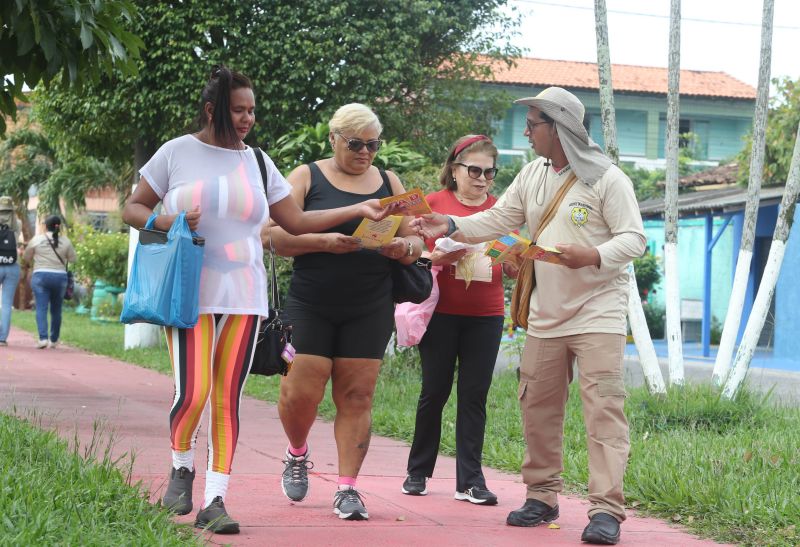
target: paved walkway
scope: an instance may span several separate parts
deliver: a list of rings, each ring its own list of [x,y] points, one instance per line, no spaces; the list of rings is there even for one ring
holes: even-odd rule
[[[575,497],[561,497],[559,529],[506,527],[505,516],[524,502],[525,490],[517,475],[486,469],[487,481],[501,502],[493,508],[453,501],[455,469],[454,458],[439,458],[436,478],[430,481],[428,497],[407,497],[400,492],[408,451],[407,444],[382,437],[374,437],[359,480],[359,489],[364,495],[371,519],[365,522],[340,521],[332,512],[332,497],[336,482],[336,457],[332,424],[318,420],[309,439],[315,467],[311,474],[311,493],[304,503],[290,503],[280,490],[281,461],[286,442],[274,405],[248,398],[242,403],[241,434],[226,506],[242,526],[240,536],[209,537],[211,542],[239,545],[459,545],[516,546],[524,543],[538,545],[580,545],[580,535],[586,523],[586,501]],[[172,396],[171,378],[139,367],[66,347],[38,350],[31,335],[12,328],[8,347],[0,347],[0,411],[10,412],[12,405],[20,416],[34,408],[46,426],[56,428],[62,436],[71,440],[76,430],[83,444],[92,441],[94,424],[103,423],[116,436],[115,454],[134,454],[134,480],[141,480],[157,500],[170,465],[167,414]],[[658,520],[631,516],[624,525],[621,545],[684,546],[714,545]],[[199,468],[193,498],[202,501],[204,482]],[[196,453],[206,454],[205,433],[201,432]],[[181,522],[192,522],[193,514],[178,518]]]

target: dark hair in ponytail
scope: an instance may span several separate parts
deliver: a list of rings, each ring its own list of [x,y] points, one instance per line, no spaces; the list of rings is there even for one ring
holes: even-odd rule
[[[202,91],[197,120],[198,127],[203,130],[208,124],[205,109],[205,104],[210,102],[213,106],[213,112],[211,121],[215,141],[224,145],[231,145],[237,143],[240,139],[231,119],[230,106],[230,99],[231,91],[242,88],[252,89],[252,83],[245,75],[231,70],[223,65],[215,65],[212,69],[210,77]]]
[[[48,231],[52,232],[53,236],[53,245],[57,248],[59,243],[58,239],[60,228],[61,223],[61,219],[58,215],[53,215],[46,218],[45,222],[45,226]]]

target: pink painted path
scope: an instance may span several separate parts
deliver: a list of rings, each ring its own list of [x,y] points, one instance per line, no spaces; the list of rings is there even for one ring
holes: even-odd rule
[[[281,461],[286,442],[274,405],[248,398],[242,403],[241,434],[226,504],[230,514],[241,522],[241,535],[210,537],[211,542],[239,545],[358,545],[381,546],[408,545],[456,545],[515,546],[524,544],[545,545],[580,545],[580,535],[587,521],[585,500],[575,497],[560,498],[560,529],[506,527],[506,514],[522,505],[526,491],[518,476],[486,469],[487,484],[500,497],[498,506],[483,507],[453,500],[455,471],[454,458],[439,457],[436,477],[429,482],[429,496],[413,497],[400,493],[408,451],[407,444],[382,437],[374,437],[358,483],[371,518],[365,522],[340,521],[332,512],[332,498],[336,483],[336,456],[332,424],[318,420],[309,439],[314,464],[309,497],[301,503],[290,503],[280,490]],[[101,420],[116,437],[115,453],[135,453],[134,476],[150,488],[154,500],[158,498],[170,465],[167,415],[172,396],[171,378],[136,366],[62,346],[57,349],[36,349],[33,336],[12,328],[8,347],[0,347],[0,411],[8,412],[13,404],[19,416],[34,408],[46,426],[56,428],[62,437],[72,438],[76,430],[83,443],[92,440],[93,426]],[[686,546],[717,545],[694,537],[659,520],[632,516],[623,525],[621,545],[652,546],[675,545]],[[194,491],[196,505],[202,501],[206,422],[198,442],[198,476]],[[183,522],[192,522],[194,514],[178,518]]]

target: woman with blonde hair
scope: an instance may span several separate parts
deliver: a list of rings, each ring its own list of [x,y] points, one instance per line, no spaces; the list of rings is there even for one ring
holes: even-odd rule
[[[391,263],[396,260],[406,264],[416,260],[422,252],[422,240],[408,229],[408,219],[404,219],[395,238],[377,251],[363,248],[359,239],[351,236],[359,221],[346,222],[320,233],[294,236],[277,227],[271,230],[272,242],[278,255],[296,257],[285,311],[293,327],[293,343],[297,352],[292,368],[282,382],[278,409],[288,440],[282,486],[284,494],[292,501],[303,501],[309,490],[308,470],[313,467],[307,439],[328,381],[332,380],[332,398],[337,410],[334,426],[338,455],[338,487],[334,496],[334,511],[341,519],[360,520],[369,518],[362,497],[356,489],[356,480],[370,442],[372,399],[382,359],[394,325],[391,277]],[[330,120],[329,141],[333,150],[333,157],[297,167],[287,178],[292,186],[292,196],[305,211],[356,204],[368,199],[381,198],[405,192],[396,174],[371,165],[381,145],[382,126],[376,115],[363,104],[348,104],[338,109]]]

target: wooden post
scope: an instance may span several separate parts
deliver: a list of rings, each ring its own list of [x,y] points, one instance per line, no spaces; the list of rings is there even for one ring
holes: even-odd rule
[[[762,182],[765,153],[765,135],[767,119],[771,65],[771,55],[774,0],[764,0],[762,19],[760,62],[755,112],[747,198],[745,208],[742,235],[733,284],[719,347],[712,375],[713,384],[720,387],[727,378],[740,325],[753,251],[754,237],[759,205],[759,194]]]

